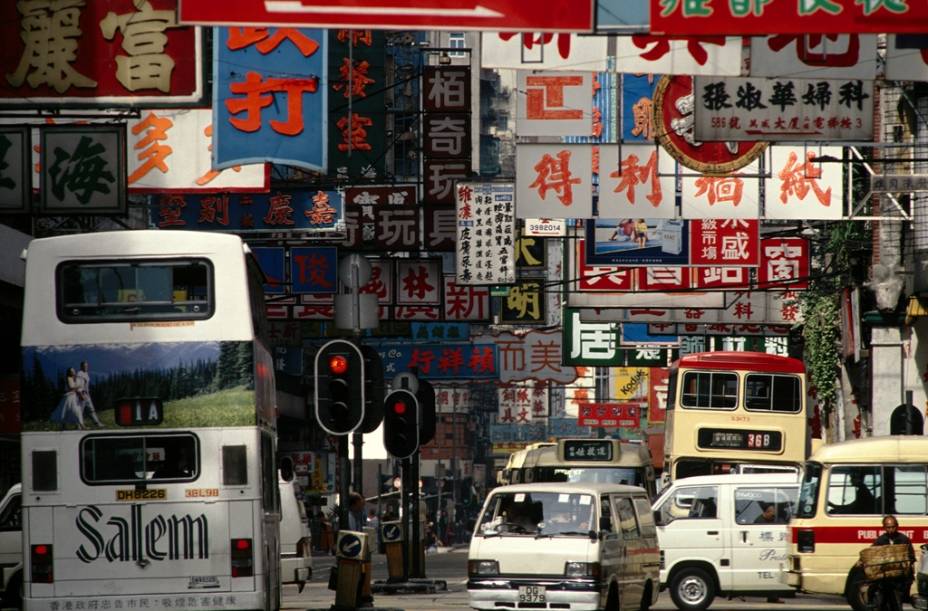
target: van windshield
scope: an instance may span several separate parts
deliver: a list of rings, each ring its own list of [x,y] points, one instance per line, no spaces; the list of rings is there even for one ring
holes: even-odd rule
[[[621,484],[645,487],[644,470],[631,467],[534,467],[534,482],[576,482]]]
[[[548,492],[515,492],[513,493],[499,493],[492,496],[486,506],[477,529],[477,536],[497,535],[502,536],[515,535],[588,536],[590,529],[596,529],[593,496],[588,494]]]
[[[821,481],[822,465],[817,463],[808,463],[805,465],[798,506],[795,515],[800,518],[811,518],[815,516],[817,500]]]

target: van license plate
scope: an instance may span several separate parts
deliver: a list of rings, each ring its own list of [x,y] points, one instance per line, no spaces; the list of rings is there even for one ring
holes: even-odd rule
[[[546,589],[542,586],[519,586],[518,599],[520,603],[546,603]]]

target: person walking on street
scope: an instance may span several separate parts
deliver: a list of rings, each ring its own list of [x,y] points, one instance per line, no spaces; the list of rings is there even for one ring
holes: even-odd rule
[[[914,567],[915,555],[911,540],[904,534],[900,532],[897,519],[892,515],[887,515],[883,517],[882,525],[885,532],[874,541],[873,546],[904,545],[908,546],[909,572],[899,577],[885,578],[874,583],[869,590],[872,597],[876,587],[882,589],[882,602],[880,611],[902,611],[902,602],[907,601],[911,585],[914,579]]]

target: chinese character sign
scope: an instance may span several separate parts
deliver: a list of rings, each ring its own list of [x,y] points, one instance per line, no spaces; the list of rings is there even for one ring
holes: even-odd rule
[[[437,305],[441,303],[442,280],[441,259],[397,259],[396,264],[396,284],[397,304],[409,306],[428,305]]]
[[[741,72],[741,41],[740,37],[709,36],[675,37],[644,35],[616,36],[616,55],[619,59],[619,69],[626,73],[645,74],[697,74],[738,76]]]
[[[341,245],[358,250],[387,251],[408,251],[420,249],[419,229],[420,225],[420,207],[416,205],[392,206],[362,205],[346,205],[345,224],[347,238]]]
[[[694,82],[696,117],[694,136],[697,140],[752,141],[760,139],[768,141],[871,140],[873,133],[873,82],[854,78],[842,80],[775,78],[723,78],[697,77]]]
[[[181,195],[177,194],[167,194],[151,198],[150,211],[153,223],[160,229],[178,229],[244,232],[293,230],[314,231],[333,229],[342,217],[344,208],[341,193],[333,191],[279,190],[264,194],[230,193]]]
[[[516,133],[520,136],[591,136],[593,123],[593,72],[542,72],[519,70],[517,77],[517,94]]]
[[[384,111],[384,93],[386,89],[385,54],[385,37],[383,31],[332,29],[327,31],[329,49],[327,98],[328,108],[327,132],[328,136],[328,175],[341,180],[356,181],[371,181],[385,178],[384,161],[386,157],[386,117]]]
[[[427,66],[423,69],[422,84],[423,112],[422,143],[425,174],[424,178],[423,201],[432,204],[454,204],[456,200],[456,184],[471,174],[471,146],[470,142],[471,122],[471,72],[469,66]]]
[[[641,424],[641,403],[608,403],[590,402],[579,404],[578,425],[583,426],[610,428],[639,428]]]
[[[571,33],[532,32],[514,33],[487,32],[481,36],[481,67],[486,68],[500,68],[534,70],[556,70],[602,72],[607,70],[608,44],[608,37],[592,36],[586,37]]]
[[[456,209],[457,239],[456,252],[457,283],[462,285],[475,284],[507,284],[515,281],[515,219],[514,186],[510,183],[458,183],[455,189],[457,202]]]
[[[769,219],[794,219],[798,220],[821,219],[836,220],[842,218],[844,205],[842,147],[832,147],[772,146],[770,150],[769,177],[765,181],[765,217]]]
[[[754,77],[800,77],[804,79],[853,79],[874,80],[877,75],[877,36],[856,34],[796,34],[783,33],[775,35],[751,37],[751,54],[750,75]],[[782,32],[782,30],[769,30],[773,32]],[[861,31],[855,28],[852,32]],[[883,0],[875,0],[875,4]]]
[[[510,333],[502,333],[492,338],[499,351],[500,382],[512,382],[528,380],[551,381],[552,383],[565,384],[573,383],[579,375],[578,368],[562,365],[562,333],[558,331],[531,330],[527,333],[518,335]]]
[[[577,291],[603,291],[607,292],[628,291],[632,290],[633,274],[635,268],[627,267],[590,265],[586,263],[585,250],[585,239],[577,239],[577,249],[576,262],[573,268],[577,271],[572,276],[577,278]]]
[[[499,375],[497,346],[490,344],[405,344],[383,344],[376,347],[383,361],[385,379],[391,379],[397,374],[416,368],[420,377],[426,379],[497,379]]]
[[[770,288],[777,289],[804,289],[808,287],[808,280],[810,273],[810,252],[808,240],[801,238],[770,238],[761,240],[761,263],[758,269],[758,289]]]
[[[924,32],[924,24],[928,18],[928,5],[910,0],[805,0],[792,2],[761,0],[740,1],[728,0],[650,0],[651,11],[650,28],[651,33],[696,35],[704,33],[709,21],[713,30],[729,35],[764,35],[771,31],[791,34],[859,32]]]
[[[286,257],[285,248],[281,247],[261,247],[253,246],[251,249],[266,280],[263,285],[264,293],[270,295],[287,294],[285,271],[285,261]]]
[[[586,218],[592,215],[592,166],[593,162],[592,145],[521,144],[516,147],[516,189],[518,205],[517,214],[519,218],[549,217],[554,218]]]
[[[325,95],[326,45],[325,31],[315,29],[275,28],[233,28],[216,28],[214,38],[214,75],[213,150],[214,166],[219,169],[243,163],[275,162],[316,171],[324,170],[326,165],[326,99]]]
[[[580,311],[576,309],[566,309],[564,313],[563,326],[563,347],[562,362],[566,365],[612,366],[619,364],[617,360],[620,354],[618,325],[614,323],[588,323],[580,321]]]
[[[11,127],[0,127],[0,213],[28,212],[30,207],[32,194],[30,165],[31,155],[31,130],[27,127]]]
[[[653,99],[654,91],[659,75],[651,74],[640,75],[632,74],[622,74],[622,132],[621,140],[626,143],[655,141],[656,135],[653,120]]]
[[[454,276],[446,275],[444,279],[444,319],[448,321],[467,321],[472,322],[489,321],[492,315],[490,303],[490,296],[489,287],[461,284],[457,283]]]
[[[508,287],[508,293],[502,300],[500,311],[500,323],[505,324],[544,324],[546,320],[546,293],[543,279],[535,280],[523,279]]]
[[[670,372],[668,368],[656,367],[649,370],[650,373],[648,383],[648,423],[652,424],[665,421],[665,415],[669,398],[668,394],[669,390],[669,382]],[[681,343],[681,354],[683,349]]]
[[[128,185],[131,192],[252,191],[267,191],[269,183],[269,168],[264,164],[254,164],[230,167],[224,170],[213,170],[212,165],[212,136],[213,132],[212,113],[211,109],[154,109],[142,111],[140,118],[128,121]]]
[[[690,221],[690,264],[696,266],[719,266],[756,267],[760,260],[759,222],[755,220],[736,219],[706,219]]]
[[[52,2],[4,2],[0,8],[0,27],[4,42],[0,55],[0,104],[65,106],[71,104],[106,106],[157,106],[170,102],[196,104],[204,99],[200,28],[179,25],[176,15],[178,0],[68,0]]]
[[[729,173],[717,175],[704,174],[700,176],[684,175],[681,181],[681,209],[683,218],[704,219],[757,219],[760,214],[760,193],[759,162],[755,161],[740,169]]]
[[[312,294],[335,293],[337,289],[337,276],[338,266],[337,249],[333,247],[292,247],[290,251],[290,275],[293,294]]]
[[[675,162],[664,149],[655,145],[629,144],[621,146],[606,146],[600,148],[599,179],[600,183],[598,209],[599,216],[608,218],[641,217],[655,219],[674,218],[676,214]]]
[[[126,145],[125,130],[122,126],[83,125],[79,126],[46,126],[41,129],[41,167],[40,212],[52,214],[125,214],[127,206],[126,191]]]

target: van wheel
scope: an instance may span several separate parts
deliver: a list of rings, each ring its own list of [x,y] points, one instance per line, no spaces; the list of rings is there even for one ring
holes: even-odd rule
[[[22,583],[22,573],[17,573],[11,577],[7,585],[7,588],[0,597],[3,608],[9,608],[22,609],[23,584]]]
[[[620,610],[618,593],[617,589],[614,585],[610,588],[606,603],[605,611],[618,611]]]
[[[706,570],[698,567],[686,567],[677,572],[671,581],[670,590],[671,597],[676,607],[682,611],[703,611],[709,607],[715,598],[715,587],[713,579]]]
[[[866,577],[862,569],[855,567],[849,572],[845,596],[848,603],[854,611],[868,611],[869,607],[866,598]]]
[[[651,582],[648,582],[645,588],[639,608],[639,611],[648,611],[652,604],[652,586]]]

